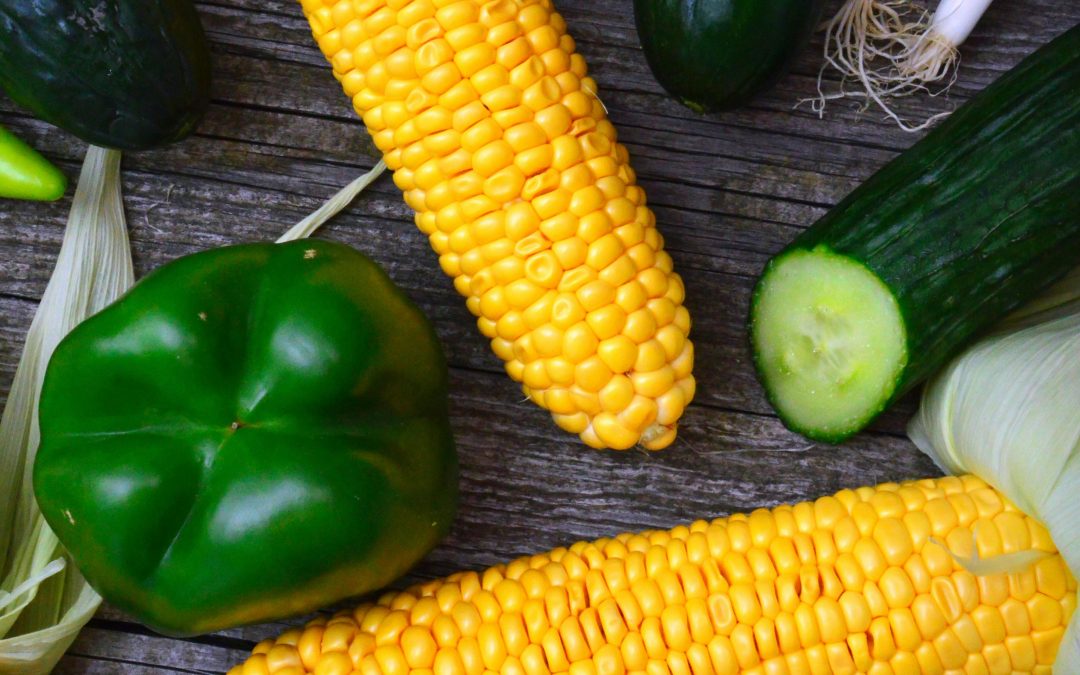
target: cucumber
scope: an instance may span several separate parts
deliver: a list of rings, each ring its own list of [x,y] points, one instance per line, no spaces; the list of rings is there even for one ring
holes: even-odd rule
[[[210,60],[208,43],[191,0],[0,0],[0,85],[12,99],[45,120],[92,144],[125,150],[147,149],[178,140],[191,133],[208,105],[210,93]]]
[[[824,0],[634,0],[635,20],[643,49],[650,68],[661,85],[679,101],[698,112],[726,110],[741,105],[761,91],[773,85],[787,70],[793,58],[808,40],[821,14]]]
[[[1080,263],[1080,25],[1046,45],[972,99],[926,137],[874,175],[769,262],[752,295],[749,331],[756,368],[770,401],[788,427],[815,440],[839,442],[868,425],[889,404],[938,369],[970,339]]]

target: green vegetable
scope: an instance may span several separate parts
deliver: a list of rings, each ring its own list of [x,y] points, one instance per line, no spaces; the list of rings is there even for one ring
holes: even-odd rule
[[[790,428],[818,440],[837,442],[861,429],[896,398],[941,367],[970,338],[1080,262],[1080,26],[1047,45],[982,92],[919,143],[881,170],[769,262],[754,292],[750,321],[751,341],[760,378],[773,405]]]
[[[116,303],[77,327],[57,348],[46,376],[40,405],[41,444],[34,469],[35,492],[45,517],[91,584],[107,599],[155,629],[170,634],[193,634],[300,613],[382,587],[405,572],[447,532],[456,505],[456,457],[448,418],[447,370],[439,344],[428,322],[373,262],[347,246],[317,241],[236,246],[190,255],[153,272]]]
[[[183,138],[191,132],[208,105],[210,90],[210,51],[191,0],[0,0],[0,86],[17,102],[44,119],[95,145],[133,150],[158,146]]]
[[[9,198],[42,201],[51,201],[61,198],[66,190],[67,181],[63,173],[33,149],[0,125],[0,198]]]
[[[685,105],[699,112],[729,109],[744,104],[755,95],[773,85],[787,70],[793,58],[808,40],[820,16],[823,4],[820,0],[634,0],[636,25],[649,66],[661,85]]]

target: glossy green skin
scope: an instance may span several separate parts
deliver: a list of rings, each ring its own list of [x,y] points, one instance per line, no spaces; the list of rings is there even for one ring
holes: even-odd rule
[[[57,348],[48,368],[40,405],[41,443],[34,468],[34,487],[41,510],[90,583],[107,599],[161,633],[189,635],[306,612],[385,586],[412,566],[447,532],[457,503],[457,462],[448,418],[447,367],[430,324],[374,263],[348,246],[318,241],[228,247],[184,257],[153,272],[119,301],[77,327]]]
[[[183,138],[191,132],[208,106],[210,91],[210,50],[191,0],[0,0],[0,85],[11,98],[44,119],[95,145],[126,150],[137,150],[160,146]]]
[[[639,36],[650,68],[661,85],[682,103],[698,112],[726,110],[742,105],[758,93],[772,86],[786,72],[795,56],[808,40],[821,14],[824,0],[634,0],[635,19]]]
[[[50,201],[58,199],[65,193],[67,184],[66,177],[59,169],[5,128],[0,127],[0,198],[8,198],[38,201]]]
[[[879,412],[939,369],[978,334],[1080,263],[1080,29],[1078,25],[1036,52],[969,101],[915,145],[871,177],[769,263],[754,293],[754,305],[767,276],[783,256],[794,249],[812,250],[820,245],[861,263],[891,288],[901,311],[907,337],[908,362]],[[822,435],[816,429],[791,428],[819,441],[840,442],[860,429],[851,429],[842,434]]]

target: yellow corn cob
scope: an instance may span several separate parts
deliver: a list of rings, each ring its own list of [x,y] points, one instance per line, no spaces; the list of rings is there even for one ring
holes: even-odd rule
[[[689,314],[683,305],[684,290],[630,166],[626,148],[620,144],[562,17],[544,0],[300,0],[315,37],[380,150],[441,262],[508,371],[533,401],[551,411],[555,422],[593,447],[661,449],[674,441],[676,424],[695,391]]]
[[[250,658],[228,675],[406,675],[549,675],[702,675],[792,673],[1050,673],[1059,643],[1077,603],[1077,584],[1044,528],[976,477],[964,476],[849,490],[814,501],[682,527],[577,544],[478,572],[461,573],[399,592],[258,644]],[[1019,551],[1045,552],[1023,570],[976,577],[956,560],[976,553],[983,559]]]

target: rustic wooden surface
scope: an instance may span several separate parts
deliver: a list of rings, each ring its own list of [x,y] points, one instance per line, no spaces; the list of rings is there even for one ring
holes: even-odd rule
[[[818,496],[841,488],[937,474],[933,465],[904,437],[904,425],[916,402],[911,396],[842,448],[817,445],[785,430],[770,410],[750,366],[743,329],[752,284],[768,257],[916,138],[849,100],[833,104],[822,119],[794,102],[814,94],[822,39],[819,34],[779,85],[742,110],[700,117],[667,98],[649,73],[638,45],[629,0],[560,0],[561,7],[637,170],[686,286],[697,352],[698,397],[684,419],[678,444],[660,454],[593,452],[561,432],[507,378],[419,232],[393,183],[386,176],[319,235],[353,244],[373,256],[431,317],[444,343],[451,367],[452,411],[462,466],[462,501],[453,534],[414,571],[409,579],[431,578],[463,568],[477,569],[527,553],[623,531],[659,527]],[[164,150],[127,155],[124,160],[125,201],[138,275],[181,255],[227,243],[272,239],[373,163],[367,136],[314,45],[297,3],[290,0],[214,0],[198,3],[216,57],[213,105],[195,137]],[[106,605],[72,647],[57,673],[219,673],[241,660],[253,645],[304,618],[185,640],[161,638]],[[70,202],[48,204],[0,203],[0,394],[6,395],[29,323],[52,269]],[[917,98],[900,106],[905,111],[935,111],[958,105],[1039,46],[1080,21],[1080,4],[1074,0],[1013,0],[994,4],[968,43],[957,83],[948,98]],[[76,139],[26,115],[0,95],[0,121],[38,147],[75,179],[85,146]]]

